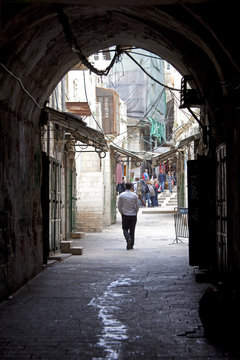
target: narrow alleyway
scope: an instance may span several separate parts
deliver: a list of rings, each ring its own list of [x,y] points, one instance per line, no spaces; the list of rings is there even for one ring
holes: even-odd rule
[[[82,256],[72,256],[48,268],[40,274],[14,295],[12,299],[0,305],[0,360],[11,359],[77,360],[93,359],[167,359],[236,359],[207,342],[198,315],[198,301],[208,285],[195,282],[193,271],[188,265],[188,252],[187,239],[184,243],[172,244],[175,238],[173,214],[146,214],[140,210],[136,232],[136,242],[134,250],[127,251],[123,239],[120,220],[114,225],[97,234],[87,234],[81,241],[84,250]]]

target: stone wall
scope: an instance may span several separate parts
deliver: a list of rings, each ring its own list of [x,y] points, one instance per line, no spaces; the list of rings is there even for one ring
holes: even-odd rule
[[[1,224],[0,241],[0,300],[17,289],[27,281],[41,271],[43,262],[42,235],[41,187],[41,157],[40,136],[39,129],[32,123],[9,112],[2,107],[0,110],[0,138],[1,136],[0,149],[1,158],[0,165],[0,220]]]
[[[84,209],[77,212],[77,220],[78,228],[80,231],[87,232],[101,232],[103,227],[102,217],[102,213],[100,212],[95,212],[92,208],[92,211],[84,211]]]
[[[110,153],[107,153],[105,158],[100,159],[96,153],[87,152],[78,156],[76,154],[77,182],[77,227],[79,231],[90,232],[101,232],[104,226],[108,226],[113,222],[112,217],[112,207],[113,185],[115,188],[115,168],[112,170]],[[113,176],[112,171],[114,171],[114,182],[113,180]]]
[[[100,160],[96,152],[88,152],[87,153],[83,153],[79,156],[80,157],[76,156],[77,181],[77,221],[76,221],[78,230],[86,232],[96,232],[102,231],[103,221],[102,215],[103,213],[103,176],[101,170],[101,165]]]

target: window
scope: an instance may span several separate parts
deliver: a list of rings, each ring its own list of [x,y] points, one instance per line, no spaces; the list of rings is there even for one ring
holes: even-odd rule
[[[111,56],[108,48],[103,50],[102,51],[104,61],[105,60],[111,60]]]
[[[109,98],[107,97],[103,98],[105,99],[104,108],[105,112],[104,110],[104,115],[107,119],[109,116]]]

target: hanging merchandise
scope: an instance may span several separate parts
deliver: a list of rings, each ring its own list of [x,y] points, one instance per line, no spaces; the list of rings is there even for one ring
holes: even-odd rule
[[[116,182],[117,184],[121,184],[122,182],[122,175],[123,177],[122,172],[122,163],[118,163],[116,167]]]
[[[150,117],[148,118],[151,124],[151,128],[150,135],[153,136],[158,139],[159,142],[166,141],[166,127],[165,123],[161,123],[158,121],[153,119],[153,118]]]
[[[166,124],[164,123],[159,123],[158,132],[159,130],[159,137],[161,137],[161,140],[162,138],[165,143],[166,141]]]

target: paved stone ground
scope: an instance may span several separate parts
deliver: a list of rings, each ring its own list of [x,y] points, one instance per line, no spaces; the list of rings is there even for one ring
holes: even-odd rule
[[[188,248],[186,238],[183,243],[173,244],[175,237],[173,214],[142,214],[140,209],[136,231],[136,249],[127,251],[123,238],[120,221],[106,229],[102,233],[88,234],[80,242],[84,249],[83,256],[72,256],[45,270],[14,295],[12,300],[0,304],[0,359],[22,359],[66,360],[105,359],[143,360],[160,359],[172,360],[181,359],[238,359],[238,357],[210,344],[205,337],[198,313],[198,301],[208,285],[195,282],[193,269],[188,266]]]

